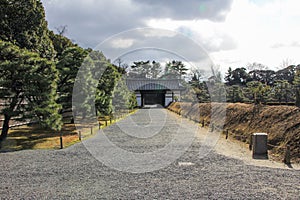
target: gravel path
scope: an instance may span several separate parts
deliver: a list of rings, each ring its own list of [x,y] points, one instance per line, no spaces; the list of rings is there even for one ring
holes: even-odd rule
[[[241,160],[227,157],[217,153],[213,149],[206,157],[199,156],[199,149],[209,149],[202,137],[197,137],[184,154],[167,166],[155,171],[151,171],[151,166],[155,166],[156,161],[166,162],[169,157],[159,157],[161,154],[151,155],[151,153],[164,148],[176,138],[172,151],[177,153],[184,148],[191,137],[194,130],[195,124],[185,119],[181,119],[168,111],[160,109],[145,109],[139,111],[130,118],[108,128],[94,137],[84,142],[63,150],[35,151],[25,151],[0,154],[0,167],[1,171],[0,182],[0,199],[208,199],[245,199],[299,199],[300,193],[300,170],[295,170],[270,168],[247,165]],[[99,147],[103,134],[116,145],[125,151],[133,152],[133,157],[123,157],[112,153],[115,147],[103,143],[105,152],[99,151],[103,146]],[[107,159],[103,152],[110,155],[112,159],[104,161],[116,168],[125,166],[122,171],[108,167],[96,159]],[[140,158],[141,153],[152,158],[148,163]],[[123,172],[132,170],[147,170],[151,172],[136,173]],[[152,135],[150,130],[159,131],[158,135]],[[129,119],[136,122],[135,128],[131,125]],[[174,152],[169,155],[176,157]],[[136,163],[129,164],[133,159]],[[162,121],[164,126],[158,126]],[[201,134],[201,130],[196,134]]]

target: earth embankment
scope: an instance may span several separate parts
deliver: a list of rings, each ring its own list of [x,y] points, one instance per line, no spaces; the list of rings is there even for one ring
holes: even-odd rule
[[[271,154],[279,159],[282,159],[285,153],[286,146],[290,145],[292,161],[299,163],[300,161],[300,108],[293,106],[273,106],[257,105],[238,103],[230,103],[226,104],[222,103],[203,103],[195,104],[184,102],[174,102],[167,108],[170,110],[199,123],[205,123],[206,126],[212,123],[216,126],[224,130],[228,130],[230,136],[247,143],[249,143],[251,134],[258,132],[268,133],[268,145]]]

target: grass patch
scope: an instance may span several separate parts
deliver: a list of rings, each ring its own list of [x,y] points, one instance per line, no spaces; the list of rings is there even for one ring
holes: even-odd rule
[[[60,149],[60,135],[62,135],[63,141],[63,147],[66,148],[79,142],[80,142],[79,138],[79,134],[74,124],[64,124],[61,131],[57,132],[49,129],[46,129],[38,125],[23,126],[15,128],[9,130],[8,136],[6,140],[2,142],[0,152],[7,152],[24,150],[47,149]],[[81,133],[82,141],[96,134],[99,129],[99,124],[93,124],[81,125],[77,124],[76,126],[81,127]],[[115,119],[107,122],[107,127],[115,123],[121,119],[135,112],[135,111],[131,112],[131,113],[124,115],[118,119]],[[100,120],[101,128],[105,128],[106,122]],[[93,134],[91,134],[91,126],[92,130]]]
[[[66,142],[78,140],[77,132],[73,124],[65,124],[60,132],[56,132],[49,129],[46,129],[38,125],[23,126],[11,129],[8,134],[8,136],[6,140],[2,142],[2,146],[1,151],[13,151],[33,149],[56,149],[60,148],[60,135],[62,132],[63,138]]]

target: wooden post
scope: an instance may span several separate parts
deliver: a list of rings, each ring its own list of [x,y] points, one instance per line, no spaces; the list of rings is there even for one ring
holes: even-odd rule
[[[212,122],[211,127],[211,132],[215,131],[214,130],[214,124]]]
[[[110,124],[112,124],[112,117],[110,115]]]
[[[63,149],[63,144],[62,131],[60,134],[60,149]]]
[[[291,158],[290,153],[290,145],[288,145],[287,144],[286,149],[283,162],[286,164],[291,164],[290,159],[291,159],[290,156]]]
[[[93,133],[93,128],[91,126],[90,131],[91,129],[91,136]]]
[[[101,123],[100,120],[98,126],[100,127],[98,127],[100,131],[101,127]]]
[[[107,120],[106,118],[105,120],[105,125],[107,126],[108,125]]]
[[[81,141],[81,131],[78,132],[79,141]]]
[[[205,122],[203,118],[202,123],[202,127],[206,126],[205,125]]]
[[[229,135],[229,132],[227,128],[225,133],[226,135],[225,139],[227,140]]]

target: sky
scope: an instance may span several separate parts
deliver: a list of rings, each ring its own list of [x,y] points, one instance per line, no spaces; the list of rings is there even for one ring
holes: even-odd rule
[[[55,31],[60,26],[67,26],[67,31],[65,35],[83,47],[98,48],[104,48],[104,54],[109,56],[114,54],[110,52],[124,53],[126,48],[149,47],[165,48],[170,51],[177,50],[184,55],[190,54],[188,60],[200,65],[204,53],[215,65],[220,66],[222,71],[229,68],[244,67],[248,64],[255,62],[263,64],[270,68],[275,70],[281,67],[284,60],[288,60],[288,64],[300,64],[300,13],[298,9],[300,5],[300,0],[166,0],[162,1],[158,0],[42,0],[46,13],[49,28]],[[152,59],[149,49],[143,55]],[[193,44],[197,44],[201,50],[195,48]],[[142,31],[138,31],[145,27],[150,27]],[[106,46],[102,44],[106,42]]]

